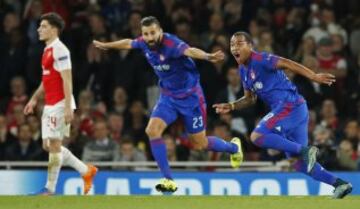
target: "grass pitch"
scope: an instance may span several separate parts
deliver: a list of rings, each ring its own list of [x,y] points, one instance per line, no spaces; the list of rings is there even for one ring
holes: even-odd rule
[[[45,196],[0,196],[0,209],[228,209],[282,209],[359,209],[360,207],[360,196],[350,196],[340,200],[335,200],[325,196],[316,197],[302,196],[293,196],[289,197],[281,196],[196,196],[53,196],[49,197]]]

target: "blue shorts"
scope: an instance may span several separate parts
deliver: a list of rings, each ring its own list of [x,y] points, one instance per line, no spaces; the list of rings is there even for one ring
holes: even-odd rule
[[[161,93],[160,97],[152,111],[151,118],[156,117],[161,119],[168,125],[174,122],[178,117],[182,118],[185,126],[186,131],[191,134],[198,133],[206,129],[206,104],[202,89],[199,86],[194,92],[187,96],[183,98],[175,98],[171,96]]]
[[[278,134],[289,140],[300,144],[303,146],[308,146],[308,124],[309,118],[308,109],[305,102],[300,104],[292,103],[287,103],[280,105],[275,108],[265,116],[264,116],[253,131],[264,135],[271,133]],[[290,154],[286,153],[288,156]]]

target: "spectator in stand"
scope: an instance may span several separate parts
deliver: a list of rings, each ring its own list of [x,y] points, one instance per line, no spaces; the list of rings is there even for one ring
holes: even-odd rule
[[[304,37],[301,42],[301,43],[298,48],[296,52],[295,53],[294,60],[299,61],[299,62],[305,59],[305,57],[311,56],[315,56],[316,46],[316,45],[315,41],[313,37],[309,36],[310,37]],[[310,69],[312,69],[311,67]]]
[[[358,167],[357,161],[357,157],[356,152],[353,148],[353,147],[352,143],[348,140],[344,139],[346,140],[341,141],[341,142],[338,149],[338,157],[339,165],[341,170],[348,170],[352,171],[357,170],[357,165]]]
[[[209,19],[209,31],[207,31],[201,35],[200,39],[202,47],[206,49],[211,47],[211,44],[213,44],[216,36],[223,34],[226,34],[224,30],[224,21],[222,16],[221,13],[216,13],[216,12],[212,14]]]
[[[313,4],[312,6],[311,4],[311,10],[312,14],[309,16],[311,17],[310,20],[311,27],[307,30],[303,36],[303,38],[312,37],[314,38],[316,43],[318,43],[321,39],[329,36],[329,33],[327,29],[327,25],[325,20],[324,19],[323,15],[322,15],[318,5],[317,4]]]
[[[124,129],[124,119],[123,115],[113,112],[108,115],[108,120],[109,132],[110,138],[114,140],[118,143],[119,143],[122,141]]]
[[[336,152],[336,148],[334,143],[333,134],[330,129],[326,128],[322,126],[319,126],[314,130],[313,135],[314,140],[312,144],[318,147],[319,149],[318,162],[325,166],[326,166],[327,169],[332,170],[337,170],[338,168],[338,164]]]
[[[126,131],[127,130],[129,130],[129,134],[133,137],[134,141],[134,143],[137,147],[140,143],[148,143],[147,136],[145,132],[145,128],[149,119],[147,115],[146,111],[142,102],[138,100],[137,100],[133,102],[132,103],[129,109],[129,114],[126,119],[127,123]]]
[[[4,160],[4,155],[6,147],[15,142],[14,136],[8,131],[7,122],[7,118],[3,115],[0,114],[0,161],[3,160]]]
[[[128,110],[128,98],[127,93],[123,87],[118,86],[118,87],[115,88],[113,94],[113,102],[110,107],[110,111],[115,112],[122,115],[126,115]]]
[[[335,99],[343,96],[342,93],[343,91],[344,81],[347,74],[347,64],[346,60],[342,57],[333,53],[333,41],[329,38],[322,38],[318,44],[318,48],[316,54],[319,65],[319,68],[314,70],[318,71],[316,72],[330,73],[336,76],[336,82],[334,86],[329,86],[321,85],[322,92],[325,97],[329,97]]]
[[[352,143],[352,146],[354,150],[357,150],[360,144],[359,142],[358,135],[359,131],[360,133],[359,122],[356,120],[350,120],[346,123],[344,131],[344,138]]]
[[[339,122],[340,122],[337,116],[337,109],[334,101],[330,99],[327,99],[323,101],[322,106],[320,112],[320,122],[318,125],[318,126],[322,126],[329,129],[334,131],[335,135],[335,138],[338,138],[339,134],[340,125]],[[338,143],[336,142],[335,142],[336,144]]]
[[[30,127],[31,132],[32,136],[32,140],[36,142],[40,145],[42,144],[41,132],[41,128],[40,119],[35,115],[28,115],[26,119],[26,122]]]
[[[26,48],[24,34],[21,29],[21,21],[19,15],[14,12],[8,12],[5,16],[3,22],[3,33],[0,33],[0,64],[1,68],[0,73],[0,97],[9,96],[8,88],[9,82],[14,76],[19,75],[24,71],[26,58]]]
[[[140,150],[135,147],[132,139],[128,137],[124,137],[124,138],[120,143],[119,149],[115,156],[114,161],[119,162],[142,162],[147,161],[146,157],[143,151]],[[121,167],[116,167],[115,165],[114,169],[119,169],[124,170],[122,169],[131,170],[142,170],[146,168],[142,167],[125,167],[127,168]]]
[[[82,156],[82,160],[87,162],[92,161],[113,161],[115,158],[116,153],[118,149],[118,146],[115,141],[109,138],[108,135],[108,129],[107,125],[105,121],[97,121],[94,125],[94,139],[86,144],[84,148]]]
[[[9,120],[8,127],[9,131],[12,135],[17,136],[18,132],[18,128],[20,125],[25,123],[26,121],[25,115],[23,113],[24,105],[20,104],[18,104],[14,106],[12,113],[8,115],[8,122]]]
[[[93,104],[94,103],[93,96],[92,92],[88,90],[84,90],[80,92],[78,99],[78,108],[76,112],[80,119],[80,130],[81,134],[83,134],[87,136],[92,136],[93,132],[93,127],[94,119],[92,118]]]
[[[142,14],[138,11],[134,11],[134,10],[129,14],[128,21],[128,25],[127,23],[128,28],[125,29],[124,35],[125,37],[129,37],[134,39],[141,35],[141,26],[140,22],[142,18]]]
[[[102,38],[106,38],[108,35],[104,19],[101,15],[97,13],[93,13],[88,16],[88,22],[90,29],[92,38],[98,38],[96,39]]]
[[[18,135],[16,141],[5,149],[5,160],[16,161],[32,161],[39,160],[41,159],[42,149],[40,145],[32,140],[32,135],[30,127],[28,124],[23,124],[18,127],[18,130],[19,128]]]
[[[180,20],[175,23],[175,34],[181,39],[185,41],[190,45],[193,46],[199,46],[200,44],[200,42],[197,36],[193,33],[192,32],[191,23],[186,20]]]
[[[26,85],[25,80],[21,77],[15,77],[11,80],[10,85],[11,96],[8,100],[4,100],[7,105],[6,106],[6,114],[8,117],[12,117],[10,115],[12,114],[16,105],[26,105],[26,103],[28,100],[28,96],[26,93]]]

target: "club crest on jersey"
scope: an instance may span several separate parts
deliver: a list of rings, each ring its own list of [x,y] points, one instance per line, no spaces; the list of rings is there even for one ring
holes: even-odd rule
[[[165,59],[164,55],[160,54],[160,56],[159,56],[161,61],[164,61]]]
[[[254,85],[255,90],[259,90],[263,88],[263,83],[258,81],[258,83],[257,81]]]
[[[255,80],[256,76],[254,70],[253,72],[253,68],[252,70],[251,68],[250,75],[251,80]]]
[[[42,71],[42,75],[50,75],[50,70],[43,69],[45,70]]]

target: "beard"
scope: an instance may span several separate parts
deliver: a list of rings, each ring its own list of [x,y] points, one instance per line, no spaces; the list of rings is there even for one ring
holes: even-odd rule
[[[149,47],[149,48],[153,49],[158,48],[158,47],[160,44],[160,36],[158,39],[150,42],[147,42],[147,44]]]

